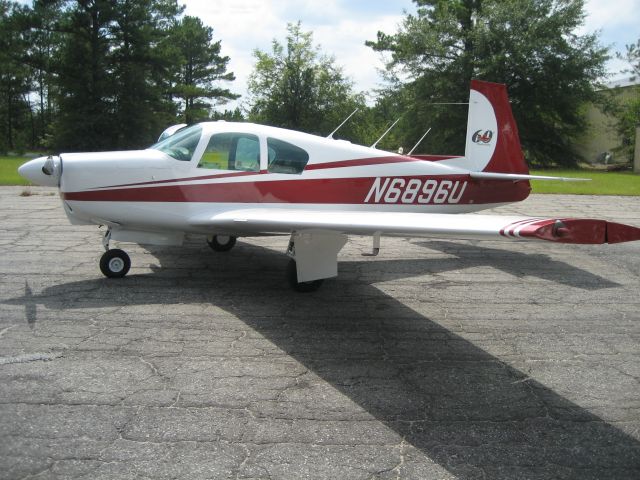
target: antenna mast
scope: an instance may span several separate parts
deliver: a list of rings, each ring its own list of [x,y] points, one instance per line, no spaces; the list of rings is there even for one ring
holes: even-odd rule
[[[370,148],[376,148],[376,146],[391,130],[398,122],[402,117],[399,117],[383,134]]]
[[[353,115],[359,111],[359,108],[356,108],[337,128],[329,134],[326,138],[333,139],[333,135],[350,119]]]
[[[431,130],[431,127],[429,127],[429,128],[424,134],[418,141],[414,146],[407,154],[409,157],[419,145],[422,141],[427,135]]]

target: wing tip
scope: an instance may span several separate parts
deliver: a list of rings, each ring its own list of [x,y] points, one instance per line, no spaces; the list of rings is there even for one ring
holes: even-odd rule
[[[547,219],[525,225],[519,232],[519,237],[526,237],[562,243],[583,244],[610,244],[628,242],[640,240],[640,228],[629,225],[593,219],[570,219]]]

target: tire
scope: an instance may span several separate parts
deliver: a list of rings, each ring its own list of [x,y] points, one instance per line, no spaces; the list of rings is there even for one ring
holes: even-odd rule
[[[218,252],[225,252],[231,250],[235,246],[236,242],[236,237],[230,236],[220,236],[216,235],[211,238],[211,240],[207,239],[207,242],[211,249]]]
[[[100,259],[100,270],[107,278],[123,278],[128,272],[131,265],[131,260],[127,253],[119,249],[112,249],[105,252]]]
[[[307,293],[316,291],[323,283],[324,279],[320,279],[306,282],[298,282],[296,263],[294,259],[290,259],[287,268],[287,278],[291,286],[295,291],[303,293]]]

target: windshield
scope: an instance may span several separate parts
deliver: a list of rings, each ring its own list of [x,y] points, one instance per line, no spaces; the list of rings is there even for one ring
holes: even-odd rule
[[[171,136],[149,147],[161,151],[177,160],[184,161],[190,161],[201,137],[202,129],[201,125],[194,125],[178,132]]]

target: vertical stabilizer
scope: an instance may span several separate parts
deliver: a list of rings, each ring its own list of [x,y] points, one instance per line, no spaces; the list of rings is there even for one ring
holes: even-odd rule
[[[466,163],[471,170],[481,172],[528,174],[528,170],[521,147],[517,128],[509,102],[505,85],[475,80],[472,80],[471,84],[465,153]]]

